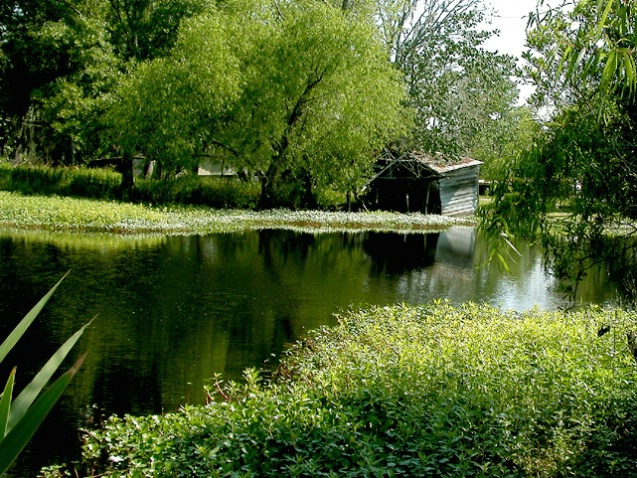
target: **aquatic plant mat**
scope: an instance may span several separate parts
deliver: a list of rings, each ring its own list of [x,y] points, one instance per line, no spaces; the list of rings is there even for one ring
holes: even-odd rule
[[[72,198],[68,197],[24,196],[19,194],[0,191],[0,227],[7,229],[34,229],[88,232],[103,232],[121,234],[200,234],[262,229],[289,229],[311,232],[322,232],[358,230],[420,232],[444,230],[452,226],[474,226],[473,218],[455,218],[433,215],[380,212],[359,213],[274,210],[257,212],[253,211],[217,209],[191,206],[156,207],[145,205]]]
[[[576,313],[530,311],[520,314],[471,303],[455,306],[441,300],[421,306],[378,307],[343,313],[336,327],[319,329],[292,348],[272,382],[264,383],[256,371],[247,371],[245,384],[211,384],[211,393],[217,397],[207,406],[186,406],[182,411],[161,416],[112,418],[101,429],[87,434],[82,467],[98,476],[170,477],[175,476],[308,476],[360,477],[364,476],[485,477],[637,476],[637,366],[625,336],[637,326],[635,312],[589,308]]]

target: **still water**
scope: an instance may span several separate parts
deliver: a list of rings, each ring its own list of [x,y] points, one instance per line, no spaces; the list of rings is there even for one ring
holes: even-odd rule
[[[63,398],[18,463],[13,476],[33,476],[41,465],[73,459],[78,453],[78,430],[111,414],[142,414],[175,411],[183,403],[202,403],[205,399],[204,387],[217,372],[225,379],[240,379],[244,368],[273,365],[284,348],[312,328],[336,323],[336,312],[365,304],[420,303],[433,298],[448,298],[454,302],[481,301],[520,311],[535,306],[552,309],[574,305],[557,290],[555,280],[544,271],[541,255],[538,250],[520,245],[522,256],[511,262],[511,274],[493,265],[485,267],[485,244],[472,228],[455,228],[439,234],[335,233],[317,235],[278,230],[185,237],[128,237],[67,235],[50,233],[0,233],[0,334],[2,338],[66,271],[71,271],[40,317],[0,370],[0,378],[8,376],[9,365],[18,364],[18,388],[26,383],[59,344],[90,319],[98,315],[74,351],[76,355],[88,350],[88,358]],[[579,289],[576,304],[613,302],[618,294],[602,268],[591,272]]]

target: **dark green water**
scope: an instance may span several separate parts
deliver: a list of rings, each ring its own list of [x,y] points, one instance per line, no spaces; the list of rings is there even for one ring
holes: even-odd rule
[[[186,237],[125,238],[34,233],[22,234],[0,233],[0,333],[4,337],[19,320],[65,272],[72,270],[36,323],[0,370],[5,378],[11,365],[17,364],[20,389],[59,345],[93,316],[99,315],[74,351],[77,355],[88,350],[88,358],[59,405],[19,461],[13,476],[32,476],[41,465],[71,459],[78,454],[78,430],[112,413],[144,414],[174,411],[183,403],[202,403],[205,399],[204,387],[217,372],[227,379],[241,379],[242,369],[275,363],[282,350],[306,331],[336,321],[333,314],[352,305],[405,303],[420,303],[433,298],[448,298],[454,301],[483,301],[520,311],[537,305],[549,309],[573,305],[555,290],[555,281],[544,272],[540,252],[520,246],[523,256],[511,265],[511,275],[494,266],[480,267],[486,257],[483,243],[472,229],[454,229],[441,234],[417,235],[366,233],[303,234],[287,231],[268,231]],[[579,288],[578,303],[607,303],[615,300],[616,290],[602,269],[591,273]]]

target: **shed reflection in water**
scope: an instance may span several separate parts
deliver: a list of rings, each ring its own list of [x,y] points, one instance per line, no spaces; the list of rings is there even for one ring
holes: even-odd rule
[[[481,267],[486,257],[483,241],[473,229],[459,228],[436,234],[337,233],[312,235],[280,230],[184,237],[124,238],[29,233],[0,235],[0,313],[8,319],[0,324],[0,333],[5,335],[23,315],[67,270],[72,270],[18,350],[5,364],[18,364],[21,383],[25,383],[56,347],[95,314],[100,314],[74,352],[89,351],[88,358],[64,398],[20,462],[13,476],[33,476],[40,465],[77,456],[76,430],[90,417],[115,413],[145,414],[176,410],[180,404],[204,402],[204,386],[216,372],[228,379],[239,379],[245,367],[260,367],[311,328],[335,323],[334,313],[353,305],[425,302],[433,298],[448,298],[456,302],[471,300],[488,302],[520,310],[537,305],[551,309],[566,303],[544,270],[539,252],[519,244],[523,256],[513,263],[510,275],[493,266]],[[615,290],[602,269],[589,276],[579,290],[579,301],[601,303],[614,299]],[[96,403],[98,413],[86,407]]]

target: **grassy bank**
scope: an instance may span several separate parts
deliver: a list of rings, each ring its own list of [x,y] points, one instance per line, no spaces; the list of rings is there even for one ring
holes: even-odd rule
[[[293,348],[273,382],[264,385],[255,372],[246,372],[247,384],[212,387],[220,400],[162,416],[111,418],[102,429],[87,436],[82,467],[97,476],[171,477],[176,476],[312,476],[564,477],[637,476],[637,368],[625,342],[624,327],[635,327],[635,313],[592,308],[574,314],[533,311],[520,315],[473,303],[455,307],[444,301],[417,307],[397,306],[354,311],[343,314],[337,327],[317,331]],[[599,336],[598,329],[610,325],[610,332]]]
[[[19,194],[0,191],[0,227],[7,229],[23,229],[61,230],[84,232],[104,232],[122,234],[200,234],[272,228],[295,229],[314,232],[356,230],[401,231],[431,231],[442,230],[455,225],[473,225],[472,219],[456,219],[440,216],[375,212],[371,213],[354,213],[303,211],[297,212],[282,210],[258,212],[243,210],[229,210],[190,206],[155,207],[146,205],[52,196],[24,196]]]

